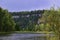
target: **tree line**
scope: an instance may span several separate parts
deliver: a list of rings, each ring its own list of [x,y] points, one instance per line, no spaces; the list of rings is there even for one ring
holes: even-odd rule
[[[13,19],[12,20],[12,16],[13,15],[9,14],[8,10],[5,10],[0,7],[0,32],[10,32],[15,30],[15,23]]]
[[[0,9],[0,32],[4,32],[17,31],[49,31],[47,32],[51,31],[55,32],[59,37],[60,40],[60,9],[59,9],[55,10],[57,9],[52,8],[49,10],[43,10],[41,14],[40,11],[35,11],[25,12],[7,12],[9,11],[1,8]],[[16,15],[18,13],[19,15],[19,16],[27,14],[29,14],[32,16],[28,17],[20,17],[18,21],[17,20],[12,18],[13,14]],[[37,13],[35,14],[39,13],[43,16],[38,17],[38,14],[37,16],[33,16],[31,15]],[[40,23],[38,25],[37,21],[40,20]],[[11,15],[11,13],[12,13],[12,14]]]
[[[48,11],[46,10],[41,10],[29,11],[16,12],[7,12],[9,11],[1,8],[0,9],[0,31],[4,32],[3,31],[9,32],[7,31],[43,31],[47,30],[51,31],[51,28],[48,29],[47,25],[48,27],[49,25],[48,24],[46,25],[45,26],[44,22],[41,22],[41,18],[44,17],[41,15],[43,15],[45,11]],[[14,16],[19,16],[19,18],[11,18]],[[28,17],[26,17],[24,16],[28,15]],[[23,15],[24,17],[21,16]],[[40,16],[39,17],[39,15],[40,15]]]
[[[0,31],[2,32],[6,31],[4,32],[15,31],[40,31],[45,30],[42,24],[38,23],[39,19],[41,18],[43,13],[44,13],[44,10],[38,10],[32,11],[28,11],[16,12],[8,12],[8,10],[0,8]],[[31,15],[28,17],[22,17],[22,15],[26,16],[24,15]],[[13,16],[17,16],[16,15],[20,17],[18,18],[12,18]],[[33,16],[33,14],[34,14],[34,15]],[[39,17],[39,15],[40,15],[40,16]],[[41,28],[41,26],[42,26],[42,27]]]
[[[39,29],[41,29],[39,25],[41,24],[39,23],[38,22],[40,18],[41,18],[43,13],[44,13],[44,10],[36,10],[34,11],[28,11],[16,12],[8,12],[13,16],[19,16],[19,18],[13,18],[16,24],[15,28],[16,28],[17,31],[43,31]],[[39,27],[38,28],[38,26],[39,26]]]

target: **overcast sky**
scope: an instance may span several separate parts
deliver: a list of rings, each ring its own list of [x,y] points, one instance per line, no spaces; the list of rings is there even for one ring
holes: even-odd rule
[[[0,7],[5,8],[3,9],[8,9],[10,11],[23,11],[34,10],[43,9],[47,9],[54,5],[55,3],[55,7],[59,7],[60,5],[60,1],[58,0],[0,0]]]

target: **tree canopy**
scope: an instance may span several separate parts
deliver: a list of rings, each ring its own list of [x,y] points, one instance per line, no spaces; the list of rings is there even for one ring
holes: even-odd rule
[[[6,32],[13,31],[15,28],[15,24],[12,18],[12,17],[7,10],[5,10],[0,7],[0,32]]]
[[[60,39],[60,10],[58,9],[58,10],[56,10],[54,8],[52,8],[49,11],[48,10],[44,12],[43,17],[40,19],[43,20],[43,22],[45,23],[45,26],[46,24],[49,24],[49,26],[48,26],[49,28],[51,27],[52,31],[55,32],[59,36],[59,39]],[[50,26],[50,27],[49,26]]]

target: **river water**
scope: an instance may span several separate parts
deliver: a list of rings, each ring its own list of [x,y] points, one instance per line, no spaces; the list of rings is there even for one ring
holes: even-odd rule
[[[0,40],[46,40],[46,36],[45,38],[46,34],[25,34],[13,33],[13,34],[2,36],[0,36]]]

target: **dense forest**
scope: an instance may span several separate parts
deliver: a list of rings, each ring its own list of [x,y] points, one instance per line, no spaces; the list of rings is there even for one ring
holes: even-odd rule
[[[12,16],[13,15],[9,14],[8,10],[3,10],[5,9],[0,8],[0,32],[8,32],[16,30],[15,29],[15,23],[13,19],[12,20]]]
[[[59,36],[59,40],[60,38],[60,9],[57,9],[57,10],[52,7],[50,10],[41,10],[29,11],[15,12],[8,12],[8,10],[4,9],[3,10],[0,6],[0,32],[5,32],[18,31],[36,31],[34,32],[40,31],[38,32],[43,31],[47,32],[46,31],[50,32],[51,31],[55,32],[56,35]]]
[[[41,10],[29,11],[16,12],[8,12],[8,10],[0,8],[0,31],[5,31],[6,32],[15,30],[13,31],[47,31],[45,30],[51,31],[51,28],[46,27],[49,26],[44,24],[46,22],[42,22],[41,19],[43,16],[41,15],[43,15],[45,11],[49,11],[47,10]]]
[[[40,32],[40,28],[38,27],[40,23],[39,20],[42,16],[42,15],[44,12],[44,10],[36,10],[34,11],[28,11],[16,12],[9,12],[13,17],[14,20],[16,24],[16,27],[15,27],[17,31],[38,31],[39,30]],[[37,26],[37,27],[36,28],[36,26]]]

